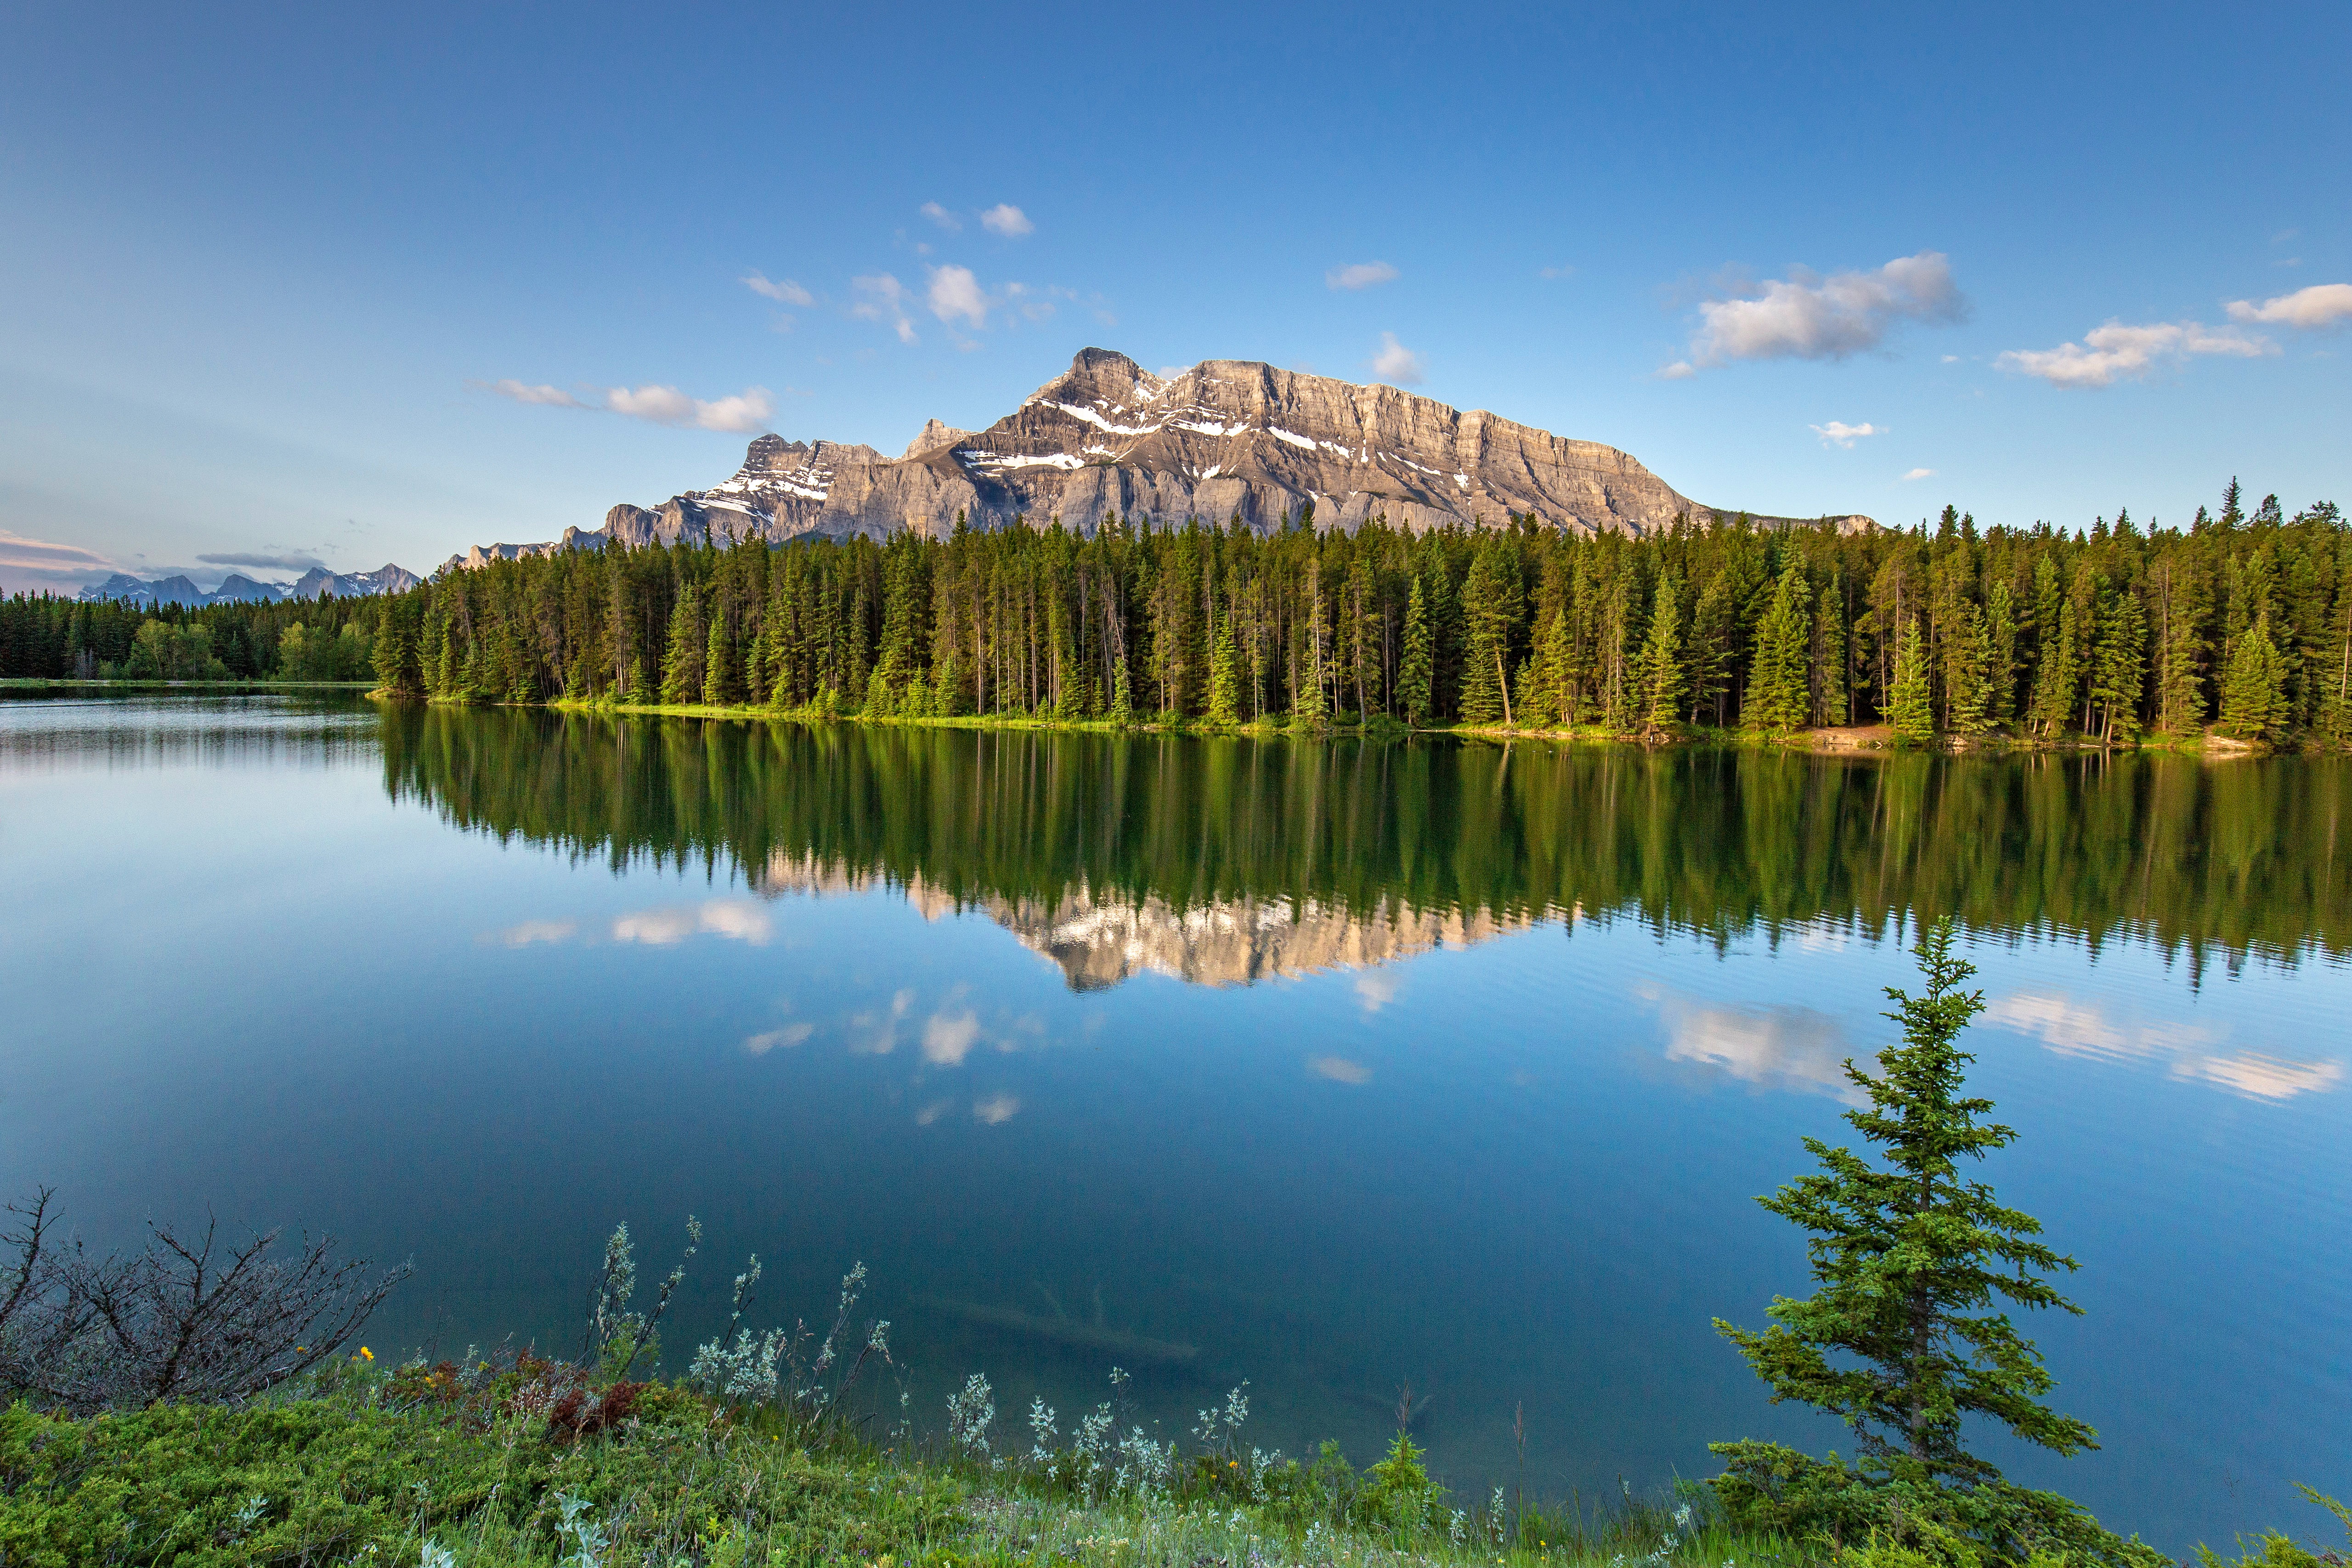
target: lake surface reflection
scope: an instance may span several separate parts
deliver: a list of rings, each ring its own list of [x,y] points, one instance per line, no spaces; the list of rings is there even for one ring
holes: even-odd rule
[[[126,1239],[147,1213],[307,1223],[419,1269],[374,1328],[375,1346],[570,1340],[603,1233],[625,1218],[657,1272],[691,1211],[708,1229],[667,1360],[716,1328],[743,1253],[762,1255],[769,1309],[816,1316],[853,1259],[867,1263],[917,1419],[937,1426],[947,1389],[984,1369],[1003,1411],[1091,1406],[1118,1360],[1166,1432],[1248,1377],[1253,1441],[1298,1453],[1326,1436],[1369,1459],[1405,1380],[1431,1402],[1417,1428],[1457,1490],[1517,1481],[1512,1409],[1527,1408],[1526,1483],[1545,1491],[1711,1474],[1706,1440],[1753,1433],[1832,1447],[1833,1425],[1772,1406],[1708,1320],[1759,1322],[1771,1293],[1804,1289],[1802,1239],[1750,1200],[1803,1168],[1802,1135],[1843,1139],[1842,1061],[1876,1049],[1915,911],[1957,913],[1988,998],[1977,1080],[2024,1136],[1986,1173],[2078,1259],[2084,1317],[2029,1326],[2105,1449],[2072,1462],[1999,1456],[2173,1552],[2266,1524],[2311,1531],[2290,1480],[2350,1492],[2352,1124],[2352,883],[2337,841],[2352,776],[2338,759],[1850,758],[1517,746],[1265,742],[651,721],[257,698],[0,704],[0,956],[11,1002],[0,1043],[0,1176],[12,1192],[49,1181],[94,1238]]]

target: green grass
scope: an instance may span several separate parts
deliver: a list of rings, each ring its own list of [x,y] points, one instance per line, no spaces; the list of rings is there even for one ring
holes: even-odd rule
[[[1252,1481],[1243,1463],[1193,1455],[1153,1494],[1087,1492],[1067,1452],[1051,1465],[974,1461],[847,1440],[804,1444],[770,1417],[732,1415],[677,1389],[647,1385],[630,1420],[576,1440],[552,1435],[545,1411],[397,1397],[419,1383],[343,1370],[290,1399],[243,1408],[172,1406],[75,1420],[16,1406],[0,1414],[0,1563],[10,1568],[79,1568],[84,1564],[442,1563],[462,1568],[592,1563],[720,1568],[787,1563],[1233,1567],[1612,1563],[1637,1568],[1798,1565],[1805,1556],[1772,1542],[1740,1537],[1686,1511],[1678,1524],[1669,1504],[1527,1514],[1520,1540],[1497,1518],[1429,1492],[1406,1508],[1334,1458],[1266,1468]]]

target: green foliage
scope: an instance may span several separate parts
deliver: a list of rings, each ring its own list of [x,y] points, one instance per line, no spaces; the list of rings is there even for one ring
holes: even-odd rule
[[[1367,1522],[1411,1531],[1428,1527],[1445,1493],[1431,1477],[1423,1464],[1424,1452],[1414,1444],[1405,1430],[1396,1432],[1386,1457],[1367,1469],[1367,1483],[1356,1495],[1356,1513]]]
[[[2036,1351],[1999,1306],[2078,1312],[2041,1276],[2075,1264],[2041,1242],[2035,1218],[1998,1203],[1989,1185],[1962,1177],[1960,1166],[2014,1142],[2013,1129],[1982,1121],[1992,1103],[1962,1093],[1969,1056],[1957,1042],[1983,997],[1962,988],[1975,968],[1951,955],[1949,921],[1924,929],[1914,952],[1928,984],[1920,996],[1889,988],[1904,1040],[1880,1052],[1874,1075],[1848,1061],[1845,1075],[1868,1102],[1845,1118],[1876,1147],[1885,1166],[1809,1137],[1805,1145],[1823,1168],[1759,1201],[1806,1230],[1816,1293],[1801,1301],[1776,1297],[1760,1333],[1717,1322],[1780,1400],[1797,1399],[1841,1417],[1863,1449],[1860,1465],[1814,1459],[1774,1444],[1748,1441],[1713,1446],[1729,1463],[1717,1494],[1743,1525],[1851,1541],[1874,1531],[1879,1542],[1948,1563],[1968,1560],[1937,1531],[1965,1538],[1976,1552],[2015,1562],[2049,1544],[2113,1562],[2126,1550],[2062,1499],[2013,1487],[1967,1446],[1964,1419],[1990,1420],[2020,1439],[2065,1456],[2096,1446],[2091,1427],[2041,1403],[2053,1384]]]
[[[2268,611],[2264,609],[2251,626],[2240,635],[2230,660],[2224,685],[2219,724],[2222,733],[2246,741],[2273,741],[2282,737],[2287,715],[2285,694],[2285,666],[2272,638]]]
[[[1898,646],[1890,719],[1898,740],[1914,745],[1932,745],[1936,737],[1924,640],[1916,618],[1905,622]]]
[[[2263,1531],[2258,1536],[2255,1549],[2242,1552],[2234,1561],[2225,1559],[2208,1546],[2201,1544],[2195,1550],[2199,1568],[2340,1568],[2347,1553],[2309,1550],[2281,1531]],[[2346,1527],[2347,1541],[2352,1541],[2352,1508],[2307,1486],[2297,1482],[2297,1488],[2306,1498],[2330,1512]]]
[[[1767,735],[1801,727],[1810,717],[1809,662],[1811,591],[1798,560],[1792,556],[1775,585],[1769,604],[1757,631],[1748,686],[1743,704],[1743,727]]]
[[[1635,667],[1635,702],[1642,715],[1645,731],[1662,733],[1673,727],[1679,716],[1683,685],[1676,584],[1669,576],[1660,580],[1654,602],[1648,632]]]
[[[1605,725],[1622,733],[1655,732],[1656,666],[1640,672],[1656,584],[1675,583],[1680,717],[1771,736],[1809,724],[1895,722],[1903,629],[1919,624],[1925,651],[1906,685],[1925,685],[1928,712],[1961,734],[2006,728],[2050,741],[2081,729],[2111,745],[2151,728],[2186,736],[2221,705],[2249,632],[2263,625],[2273,658],[2246,650],[2232,724],[2273,745],[2352,743],[2352,532],[2325,502],[2291,517],[2271,503],[2225,527],[1983,529],[1955,515],[1931,533],[1757,528],[1739,518],[1629,537],[1578,537],[1529,524],[1408,534],[1376,517],[1351,533],[1294,527],[1272,533],[1108,517],[1090,538],[1027,525],[934,539],[703,543],[556,552],[451,572],[397,599],[143,610],[24,594],[0,601],[0,677],[123,674],[142,626],[201,630],[228,676],[320,668],[320,638],[355,623],[372,645],[383,611],[394,609],[391,639],[367,650],[386,689],[470,701],[747,703],[786,713],[1089,718],[1116,709],[1119,672],[1148,685],[1140,707],[1178,718],[1239,722],[1399,712],[1412,724]]]

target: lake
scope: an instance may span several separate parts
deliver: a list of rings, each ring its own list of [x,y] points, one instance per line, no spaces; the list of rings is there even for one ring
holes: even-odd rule
[[[2104,1449],[2067,1462],[1987,1445],[2017,1479],[2060,1489],[2173,1553],[2265,1525],[2323,1533],[2292,1481],[2352,1497],[2352,768],[2341,758],[1839,756],[1456,743],[1370,744],[793,726],[376,706],[344,695],[0,703],[0,1193],[47,1183],[93,1240],[132,1241],[145,1216],[327,1228],[363,1255],[417,1266],[369,1332],[378,1355],[529,1339],[573,1347],[603,1237],[625,1218],[649,1284],[673,1261],[689,1212],[706,1229],[667,1337],[671,1371],[718,1326],[746,1253],[766,1262],[755,1319],[829,1318],[840,1275],[861,1260],[899,1364],[880,1403],[937,1430],[948,1390],[982,1370],[1008,1427],[1041,1396],[1071,1425],[1124,1361],[1143,1415],[1171,1435],[1247,1378],[1248,1441],[1297,1455],[1332,1437],[1359,1465],[1375,1457],[1409,1382],[1434,1469],[1465,1497],[1498,1484],[1592,1496],[1714,1473],[1706,1442],[1749,1435],[1838,1447],[1835,1424],[1767,1398],[1710,1319],[1760,1326],[1771,1295],[1807,1291],[1802,1237],[1752,1199],[1808,1168],[1804,1135],[1851,1142],[1840,1063],[1891,1040],[1883,987],[1908,984],[1915,916],[1953,913],[1986,996],[1974,1081],[2021,1137],[1981,1173],[2083,1265],[2068,1287],[2087,1313],[2025,1324]]]

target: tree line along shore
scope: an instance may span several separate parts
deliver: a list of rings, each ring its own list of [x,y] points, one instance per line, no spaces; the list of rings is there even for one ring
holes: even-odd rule
[[[659,545],[503,559],[386,599],[152,610],[18,595],[0,609],[0,675],[349,679],[372,672],[386,694],[466,702],[580,703],[919,720],[1305,728],[1348,723],[1531,732],[1591,731],[1655,739],[1726,730],[1767,737],[1874,728],[1895,741],[2119,746],[2158,738],[2285,748],[2352,745],[2352,533],[2332,502],[2286,517],[2274,496],[2246,510],[2236,482],[2186,528],[2140,528],[2125,511],[2087,529],[1979,528],[1953,508],[1911,530],[1678,526],[1650,538],[1570,535],[1525,519],[1476,530],[1318,532],[1310,510],[1276,532],[1112,520],[1089,538],[1049,527],[841,541]]]

